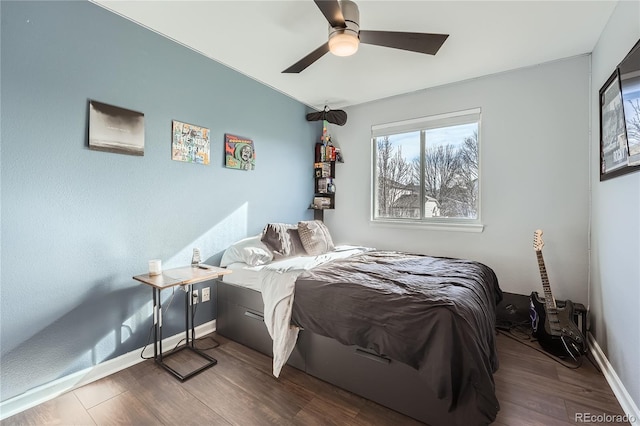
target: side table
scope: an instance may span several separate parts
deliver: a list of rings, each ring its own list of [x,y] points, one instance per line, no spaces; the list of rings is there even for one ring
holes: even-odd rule
[[[218,363],[216,360],[194,346],[195,327],[193,323],[193,305],[192,300],[193,284],[215,279],[222,275],[231,273],[231,270],[206,265],[175,268],[167,270],[158,275],[145,274],[134,276],[133,279],[145,284],[151,286],[153,294],[154,356],[154,361],[181,381],[183,381]],[[162,319],[161,290],[176,286],[187,286],[187,296],[185,302],[185,345],[176,350],[164,355],[162,348]],[[165,363],[162,359],[186,349],[193,352],[206,360],[206,364],[186,374],[182,374]],[[191,328],[191,338],[188,332]]]

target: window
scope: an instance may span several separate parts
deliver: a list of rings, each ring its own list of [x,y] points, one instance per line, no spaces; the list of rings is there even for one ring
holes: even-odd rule
[[[445,224],[479,224],[480,215],[479,172],[479,139],[480,109],[464,111],[381,125],[372,126],[373,160],[373,194],[372,217],[374,221],[388,221]]]

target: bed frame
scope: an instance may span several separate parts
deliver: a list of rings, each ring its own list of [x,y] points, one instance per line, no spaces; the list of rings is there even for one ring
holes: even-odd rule
[[[447,403],[436,396],[419,375],[418,370],[362,348],[354,346],[345,346],[335,340],[301,329],[295,349],[289,359],[288,364],[313,376],[430,425],[454,425],[461,422],[455,412],[449,412]],[[273,356],[271,338],[264,323],[262,295],[257,291],[218,280],[217,287],[217,333],[269,356]]]

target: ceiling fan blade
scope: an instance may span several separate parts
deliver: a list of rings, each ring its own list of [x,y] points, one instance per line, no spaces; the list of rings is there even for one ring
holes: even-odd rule
[[[331,110],[326,108],[322,111],[309,113],[306,116],[307,121],[316,121],[325,120],[332,124],[336,124],[342,127],[347,121],[347,115],[345,111],[341,110]]]
[[[328,41],[318,48],[282,72],[283,73],[299,73],[305,69],[319,59],[325,54],[329,51]]]
[[[340,27],[345,28],[346,26],[345,20],[340,6],[338,0],[314,0],[316,4],[327,20],[332,27]]]
[[[345,111],[341,110],[330,110],[326,112],[325,117],[324,119],[331,123],[336,124],[340,126],[343,126],[347,121],[347,115]]]
[[[361,30],[359,34],[361,43],[369,44],[405,50],[421,53],[435,55],[448,37],[448,34],[434,34],[424,33],[402,32],[380,31],[371,31]]]

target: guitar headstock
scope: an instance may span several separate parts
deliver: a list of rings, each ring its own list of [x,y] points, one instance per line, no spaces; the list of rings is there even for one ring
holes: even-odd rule
[[[542,238],[543,231],[538,229],[534,233],[534,239],[533,246],[535,251],[541,251],[544,245]]]

